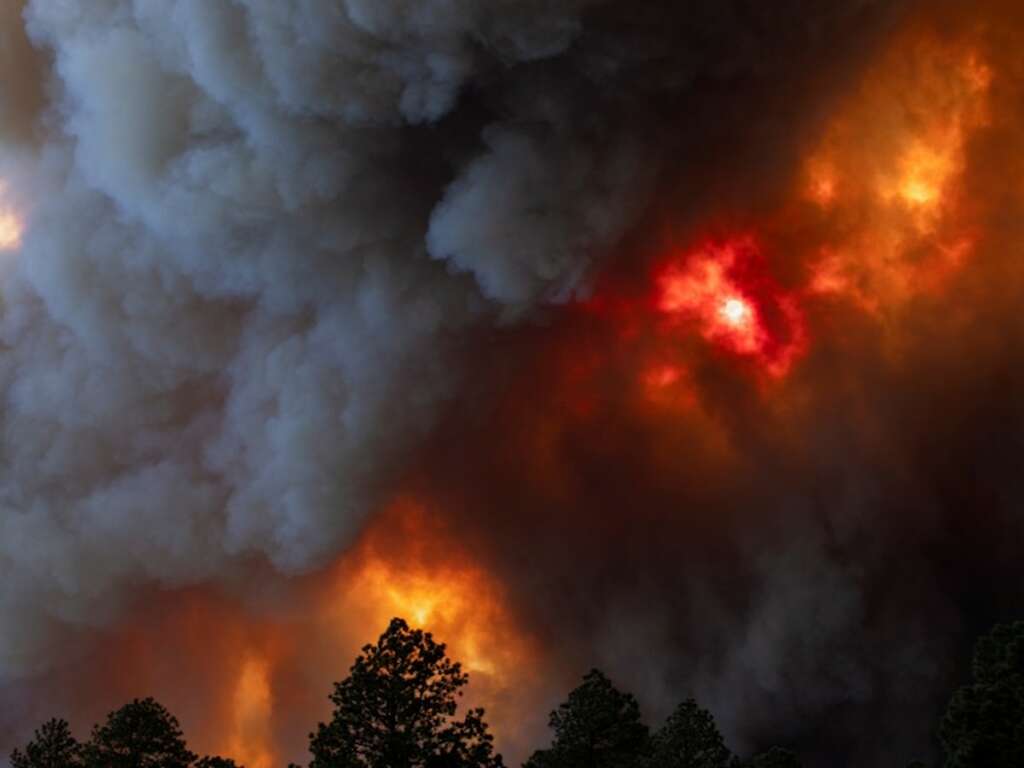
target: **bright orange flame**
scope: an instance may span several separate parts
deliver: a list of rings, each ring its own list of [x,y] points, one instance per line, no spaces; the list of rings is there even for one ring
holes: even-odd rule
[[[992,72],[975,51],[956,44],[935,42],[912,31],[913,38],[903,37],[868,75],[830,124],[820,145],[806,160],[806,194],[827,209],[829,242],[821,243],[822,260],[812,268],[808,291],[846,296],[870,311],[891,313],[920,292],[935,288],[967,261],[973,240],[957,221],[959,181],[966,168],[968,138],[988,124],[988,101]]]
[[[493,594],[494,587],[482,572],[472,567],[444,566],[428,570],[409,570],[378,559],[370,559],[346,588],[372,604],[376,617],[371,626],[384,627],[392,616],[404,616],[412,625],[428,629],[450,642],[453,652],[468,671],[494,675],[499,673],[497,655],[500,651],[488,625],[492,617],[500,618],[501,610]]]
[[[269,742],[269,735],[273,710],[273,700],[269,680],[269,666],[266,659],[253,655],[244,660],[234,691],[232,703],[231,737],[224,751],[247,768],[269,768],[275,763],[275,754]]]
[[[959,123],[954,123],[939,135],[935,135],[928,140],[920,139],[912,141],[903,152],[893,175],[882,175],[879,186],[880,199],[887,204],[898,200],[916,213],[915,224],[924,231],[934,225],[934,219],[951,179],[959,170],[962,142]]]
[[[503,586],[481,566],[467,557],[458,540],[420,504],[402,500],[384,510],[356,548],[341,561],[322,600],[323,619],[343,637],[358,627],[360,644],[370,639],[364,635],[368,628],[382,632],[392,617],[402,617],[447,644],[449,657],[461,663],[470,676],[467,698],[468,704],[486,706],[496,734],[503,723],[511,726],[520,716],[509,696],[512,687],[530,686],[529,671],[536,669],[539,654],[507,606]]]
[[[505,607],[501,586],[480,567],[458,555],[440,555],[450,545],[435,546],[444,533],[432,526],[424,508],[404,501],[385,513],[393,522],[368,536],[360,550],[347,559],[337,581],[338,590],[329,597],[340,618],[361,615],[361,625],[384,628],[393,616],[405,617],[412,625],[428,629],[450,645],[452,655],[462,662],[466,670],[502,679],[526,652],[526,645]],[[405,531],[404,540],[411,543],[411,549],[393,555],[387,551],[393,546],[385,532],[393,526]]]
[[[489,706],[489,699],[501,694],[530,663],[536,653],[506,605],[502,584],[469,558],[421,505],[403,500],[383,512],[378,523],[342,562],[334,577],[334,588],[325,595],[325,611],[341,627],[373,628],[381,632],[395,615],[405,618],[412,625],[430,631],[438,640],[447,644],[450,656],[459,661],[471,676],[471,690],[478,701]]]
[[[122,698],[140,690],[154,693],[183,715],[183,724],[197,753],[226,756],[249,768],[270,768],[298,755],[306,740],[296,741],[292,726],[300,721],[304,728],[331,717],[327,698],[331,683],[343,679],[350,663],[365,643],[374,641],[394,616],[402,616],[448,645],[448,655],[470,673],[465,706],[484,706],[493,732],[507,734],[503,745],[517,744],[516,724],[522,722],[533,692],[544,680],[539,651],[508,605],[501,582],[468,554],[465,546],[446,525],[419,504],[401,501],[378,512],[359,540],[332,568],[290,581],[288,594],[296,609],[250,613],[211,591],[182,592],[118,631],[118,639],[109,643],[110,663],[131,671],[117,681],[127,687],[113,691]],[[91,688],[110,692],[110,682],[97,677]],[[167,646],[180,651],[169,662],[158,654]]]

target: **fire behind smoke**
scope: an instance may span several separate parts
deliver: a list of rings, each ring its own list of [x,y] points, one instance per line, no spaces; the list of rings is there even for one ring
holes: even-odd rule
[[[218,722],[204,738],[207,751],[231,755],[250,768],[265,768],[282,763],[273,735],[277,708],[289,704],[274,699],[274,680],[304,678],[309,689],[294,694],[313,699],[300,708],[310,728],[316,717],[326,717],[324,699],[331,686],[322,673],[329,668],[339,680],[346,671],[346,664],[366,640],[359,628],[384,626],[397,615],[436,634],[470,674],[473,682],[466,703],[471,706],[486,704],[497,719],[497,736],[513,743],[516,737],[505,730],[521,716],[515,709],[524,704],[518,698],[532,687],[530,675],[539,672],[536,650],[506,606],[501,586],[464,552],[460,551],[458,538],[437,523],[438,516],[410,501],[397,501],[379,515],[379,522],[337,566],[309,581],[303,593],[304,606],[270,636],[236,649],[233,680],[225,689],[232,695],[223,705],[225,729]]]
[[[666,502],[713,498],[748,472],[759,440],[799,453],[792,434],[742,436],[751,424],[804,424],[819,405],[806,389],[820,385],[803,366],[822,353],[841,354],[847,333],[869,334],[899,370],[909,344],[929,343],[907,327],[922,310],[943,313],[959,303],[981,236],[983,204],[971,199],[967,176],[971,142],[992,125],[990,102],[998,69],[972,39],[942,38],[913,26],[898,36],[839,105],[774,209],[746,216],[722,210],[681,238],[671,232],[654,248],[647,282],[619,284],[613,270],[591,298],[568,310],[567,335],[546,331],[548,342],[524,345],[533,362],[507,383],[501,407],[486,421],[507,444],[445,476],[458,485],[458,472],[482,471],[488,479],[475,506],[520,476],[528,491],[513,495],[568,516],[568,522],[496,511],[497,524],[530,527],[581,525],[603,542],[594,557],[613,560],[621,523],[608,523],[608,509],[583,512],[590,493],[577,484],[596,481],[579,471],[575,440],[594,441],[589,451],[614,463],[626,433],[644,453],[619,467],[650,507],[628,509],[631,525],[643,526]],[[322,576],[315,577],[319,622],[339,628],[381,627],[392,613],[434,630],[472,673],[474,698],[488,706],[502,743],[517,758],[532,743],[513,734],[539,734],[544,711],[557,696],[561,686],[537,681],[546,663],[564,688],[572,682],[559,644],[560,619],[530,605],[541,588],[545,606],[586,605],[588,591],[603,594],[600,571],[587,571],[594,584],[527,574],[532,566],[551,571],[553,554],[508,553],[486,510],[459,532],[436,521],[463,517],[440,506],[427,515],[411,501],[381,513],[360,545]],[[609,642],[604,617],[574,618],[603,634],[586,661],[621,664],[623,652],[605,647],[660,633],[636,618],[652,620],[641,605],[632,607]],[[693,536],[709,555],[725,548],[717,524],[692,517],[668,525],[675,534]],[[235,703],[232,723],[252,709],[270,718],[267,688],[262,682]],[[656,666],[643,671],[633,676],[664,707],[672,702]],[[420,494],[466,503],[461,491],[440,491],[432,478],[410,480]],[[721,694],[697,673],[689,679],[723,709]],[[516,593],[511,603],[501,583],[512,570]],[[504,529],[518,546],[530,547],[531,536]],[[611,418],[616,433],[602,446],[602,426]],[[242,667],[238,691],[252,686],[249,668]],[[275,661],[262,656],[259,670],[274,668]],[[837,583],[835,597],[840,601],[847,586]],[[721,412],[741,402],[741,414]]]
[[[1021,286],[1018,227],[1007,219],[1021,205],[1020,177],[992,168],[1021,147],[1019,58],[1008,38],[966,22],[957,29],[912,19],[842,98],[771,203],[708,212],[676,226],[669,198],[614,268],[599,278],[592,297],[560,313],[551,326],[519,332],[503,351],[521,349],[517,365],[484,356],[498,370],[482,389],[501,401],[468,418],[463,406],[435,448],[466,442],[455,460],[429,459],[414,488],[464,525],[534,631],[566,690],[582,656],[618,672],[661,715],[683,694],[695,692],[719,715],[735,742],[748,748],[783,738],[802,745],[809,759],[832,765],[839,753],[853,766],[886,761],[858,736],[876,732],[905,758],[924,753],[969,632],[1022,602],[1018,591],[993,586],[1014,572],[1020,523],[994,499],[1018,499],[1011,469],[1020,413],[1007,402],[1021,345],[1015,295]]]
[[[528,705],[541,691],[543,668],[540,651],[506,603],[502,587],[472,557],[436,513],[408,500],[397,500],[377,516],[376,521],[349,553],[327,571],[283,585],[266,573],[259,604],[243,606],[231,597],[199,589],[168,597],[157,595],[129,621],[95,639],[107,652],[89,654],[75,674],[81,684],[52,697],[86,718],[101,718],[107,702],[155,691],[183,718],[193,747],[201,752],[229,755],[249,768],[269,768],[301,755],[306,732],[329,714],[327,698],[333,680],[340,680],[361,646],[373,638],[373,631],[397,615],[434,633],[472,676],[466,705],[487,705],[502,743],[526,749],[515,724],[535,718]],[[103,690],[102,704],[94,694]]]
[[[0,180],[0,252],[13,250],[17,248],[21,241],[23,226],[20,216],[9,199],[9,193],[4,184]]]
[[[471,699],[486,706],[502,748],[515,759],[540,742],[546,710],[586,666],[605,664],[658,713],[693,691],[711,706],[740,747],[787,737],[823,754],[835,732],[809,733],[827,719],[849,736],[873,721],[862,709],[914,721],[893,743],[923,745],[962,628],[953,603],[943,602],[942,564],[953,530],[946,505],[999,495],[999,483],[982,474],[976,491],[955,486],[932,520],[928,485],[958,461],[973,428],[934,422],[958,403],[984,400],[987,381],[1020,347],[1013,297],[1022,277],[1014,257],[1022,240],[1007,217],[1019,212],[1023,190],[1013,167],[997,167],[1021,148],[1024,124],[1016,110],[1022,59],[1010,34],[988,25],[911,17],[835,105],[767,203],[712,208],[678,222],[671,194],[662,199],[588,296],[553,312],[548,326],[509,330],[487,338],[492,375],[482,374],[411,466],[391,501],[375,513],[357,541],[324,570],[286,580],[253,563],[249,581],[154,595],[128,621],[100,633],[72,666],[81,686],[52,685],[83,720],[128,697],[154,693],[180,714],[198,749],[221,752],[257,768],[299,757],[307,731],[327,713],[326,693],[358,649],[396,614],[433,631],[472,674]],[[0,250],[18,246],[22,225],[0,200]],[[890,664],[875,657],[894,647],[908,659]],[[948,637],[922,642],[933,620]],[[904,571],[891,563],[901,551],[911,564]],[[905,612],[921,618],[924,628],[900,620]]]

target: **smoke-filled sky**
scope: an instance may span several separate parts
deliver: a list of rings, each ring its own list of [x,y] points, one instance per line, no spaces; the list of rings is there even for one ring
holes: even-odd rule
[[[690,694],[710,709],[741,754],[778,742],[795,748],[810,766],[897,765],[932,754],[936,721],[978,631],[1022,612],[1024,299],[1024,11],[1012,0],[692,0],[0,0],[0,748],[17,744],[46,716],[68,716],[80,730],[132,696],[155,695],[179,715],[195,746],[264,767],[302,758],[308,730],[327,714],[329,686],[394,614],[433,630],[465,664],[510,764],[546,742],[546,713],[592,665],[638,695],[652,724]]]

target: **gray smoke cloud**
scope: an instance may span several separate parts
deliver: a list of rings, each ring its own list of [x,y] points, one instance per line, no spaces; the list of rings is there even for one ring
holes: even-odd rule
[[[435,404],[451,396],[456,377],[443,351],[452,335],[509,307],[521,312],[556,288],[571,290],[582,262],[614,242],[629,217],[617,213],[631,179],[627,167],[606,174],[593,194],[577,178],[573,205],[518,244],[534,191],[560,170],[548,164],[552,154],[515,127],[495,126],[480,159],[455,166],[422,155],[448,146],[442,130],[410,128],[436,122],[454,109],[460,91],[486,66],[510,67],[563,52],[579,31],[581,3],[371,2],[43,2],[4,5],[3,176],[27,217],[23,246],[8,256],[2,283],[3,511],[0,517],[0,614],[9,630],[0,635],[0,674],[18,674],[48,661],[47,627],[55,622],[93,624],[113,619],[124,596],[149,583],[171,587],[211,580],[253,555],[291,572],[317,565],[351,539],[401,455],[431,426]]]

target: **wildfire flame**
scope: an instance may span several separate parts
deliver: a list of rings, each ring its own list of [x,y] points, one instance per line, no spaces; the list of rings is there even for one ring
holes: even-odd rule
[[[807,348],[803,305],[816,294],[851,301],[872,314],[892,314],[920,292],[938,290],[969,261],[975,239],[962,219],[956,182],[965,169],[967,139],[988,123],[988,96],[994,73],[973,49],[928,39],[902,38],[868,75],[827,127],[818,145],[807,154],[804,188],[793,201],[782,204],[783,229],[818,227],[820,240],[803,243],[797,256],[808,262],[805,281],[783,290],[772,279],[772,253],[764,254],[760,241],[771,238],[754,222],[750,234],[731,235],[667,257],[657,277],[657,309],[719,349],[760,362],[760,369],[780,379]],[[649,391],[664,390],[676,380],[664,372],[679,370],[679,364],[656,361],[641,374]],[[820,210],[816,218],[795,205],[802,199]]]
[[[436,527],[422,505],[402,500],[382,515],[385,522],[373,529],[356,552],[347,558],[333,580],[334,588],[327,594],[325,608],[347,625],[353,615],[359,615],[363,626],[384,627],[393,616],[402,616],[412,624],[428,629],[449,646],[452,657],[462,662],[467,671],[486,677],[488,686],[505,685],[507,672],[525,664],[532,651],[505,605],[501,585],[463,553],[452,553],[453,543],[443,529]],[[393,531],[402,531],[401,542],[396,542]]]
[[[749,303],[744,299],[737,297],[730,297],[723,302],[719,310],[722,321],[733,328],[738,329],[749,326],[753,321],[753,311]]]
[[[253,655],[244,660],[233,695],[232,706],[231,736],[225,749],[226,753],[232,755],[237,762],[249,768],[269,768],[274,765],[276,756],[269,740],[270,729],[273,712],[273,698],[268,676],[269,672],[267,659]]]
[[[486,706],[498,730],[516,721],[522,701],[513,703],[506,694],[514,679],[517,690],[530,683],[529,670],[537,668],[537,651],[509,609],[501,585],[465,553],[447,530],[421,504],[403,499],[383,510],[355,547],[326,572],[308,577],[304,599],[310,601],[294,623],[274,623],[254,617],[233,619],[232,637],[222,640],[233,652],[228,677],[232,681],[213,723],[201,731],[200,746],[206,751],[227,756],[250,768],[266,768],[281,763],[281,745],[275,741],[275,724],[284,712],[298,705],[311,723],[329,716],[324,698],[331,681],[340,679],[362,646],[374,640],[395,615],[431,632],[448,646],[448,655],[471,674],[466,699],[468,706]],[[323,684],[325,689],[297,693],[277,684],[297,675]],[[316,638],[316,653],[311,655],[309,638]]]
[[[966,149],[969,138],[988,124],[992,69],[968,46],[905,37],[866,75],[861,85],[831,122],[820,143],[806,161],[806,194],[825,214],[827,241],[819,244],[820,255],[811,275],[807,291],[849,298],[870,312],[892,314],[916,294],[942,286],[966,261],[972,240],[968,225],[962,220],[958,181],[966,166]]]
[[[710,243],[669,263],[659,278],[658,309],[666,315],[692,322],[707,341],[736,354],[757,359],[765,371],[774,376],[784,375],[803,348],[803,321],[794,298],[774,283],[759,249],[751,237],[741,237],[721,243]]]

